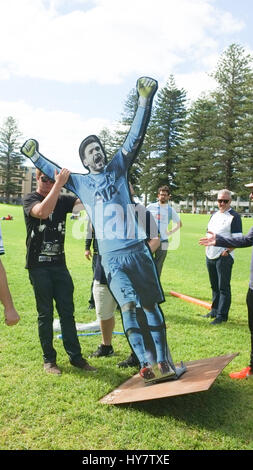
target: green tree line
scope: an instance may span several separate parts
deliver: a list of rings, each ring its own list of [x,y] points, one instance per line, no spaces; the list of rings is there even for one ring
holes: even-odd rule
[[[21,141],[22,135],[19,130],[16,120],[10,115],[4,122],[2,127],[0,129],[0,195],[1,201],[8,203],[12,202],[18,197],[20,200],[22,189],[22,182],[24,178],[24,170],[23,166],[24,162],[24,158],[20,152]]]

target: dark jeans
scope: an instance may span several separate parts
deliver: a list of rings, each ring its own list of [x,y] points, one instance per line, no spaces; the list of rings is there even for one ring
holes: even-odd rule
[[[249,288],[246,299],[248,310],[248,325],[250,330],[251,338],[251,348],[250,363],[250,367],[253,368],[253,290]]]
[[[91,289],[89,302],[90,306],[95,307],[95,303],[93,295],[93,291],[94,277],[96,268],[97,258],[97,253],[93,253],[92,259],[92,263],[93,279],[91,285]]]
[[[217,318],[227,321],[229,309],[231,304],[231,289],[230,285],[232,270],[233,265],[234,261],[231,255],[226,256],[221,256],[216,259],[212,259],[206,258],[206,262],[210,280],[212,291],[212,313],[216,315]]]
[[[160,278],[164,262],[166,258],[167,254],[168,247],[168,243],[166,242],[162,242],[160,247],[156,250],[153,256],[154,262],[156,266],[157,271],[159,278]]]
[[[74,311],[73,294],[74,288],[71,276],[65,266],[52,266],[48,267],[29,268],[29,277],[34,290],[38,315],[38,326],[39,336],[43,352],[43,356],[44,362],[56,362],[56,352],[53,346],[53,321],[54,301],[58,312],[61,326],[63,344],[71,362],[77,362],[82,358],[81,349],[77,335],[74,317]]]

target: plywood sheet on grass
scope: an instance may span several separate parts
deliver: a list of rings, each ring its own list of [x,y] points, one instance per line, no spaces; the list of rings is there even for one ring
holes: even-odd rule
[[[177,396],[187,394],[200,392],[208,390],[222,371],[238,354],[238,353],[192,361],[186,363],[187,371],[177,380],[173,380],[151,385],[145,383],[138,373],[100,400],[101,403],[114,405],[119,404],[144,401]]]

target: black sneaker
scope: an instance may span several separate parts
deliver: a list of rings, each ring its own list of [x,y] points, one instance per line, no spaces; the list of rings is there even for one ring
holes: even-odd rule
[[[129,367],[134,367],[139,366],[139,362],[135,354],[133,353],[131,353],[129,357],[125,360],[119,363],[118,362],[118,367],[126,368]]]
[[[220,324],[227,321],[227,320],[224,319],[220,317],[216,317],[215,320],[214,320],[209,324],[214,325]]]
[[[110,345],[105,345],[101,344],[96,351],[89,355],[89,357],[105,357],[112,356],[114,353],[113,347]]]
[[[200,315],[204,318],[216,318],[216,314],[211,311],[210,312],[204,315]]]

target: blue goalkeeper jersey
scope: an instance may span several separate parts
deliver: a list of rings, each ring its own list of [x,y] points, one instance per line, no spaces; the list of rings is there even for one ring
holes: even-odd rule
[[[136,208],[131,199],[127,179],[129,169],[139,149],[144,137],[150,115],[151,107],[146,107],[138,106],[137,111],[130,130],[123,145],[117,152],[101,173],[96,174],[90,173],[86,174],[72,173],[65,187],[76,194],[81,200],[90,218],[95,231],[98,242],[99,251],[102,256],[105,253],[126,248],[147,238],[146,233],[142,225],[138,223],[138,219],[135,212]],[[32,159],[36,167],[49,177],[54,179],[54,173],[55,169],[59,170],[59,167],[38,152],[37,151]]]

